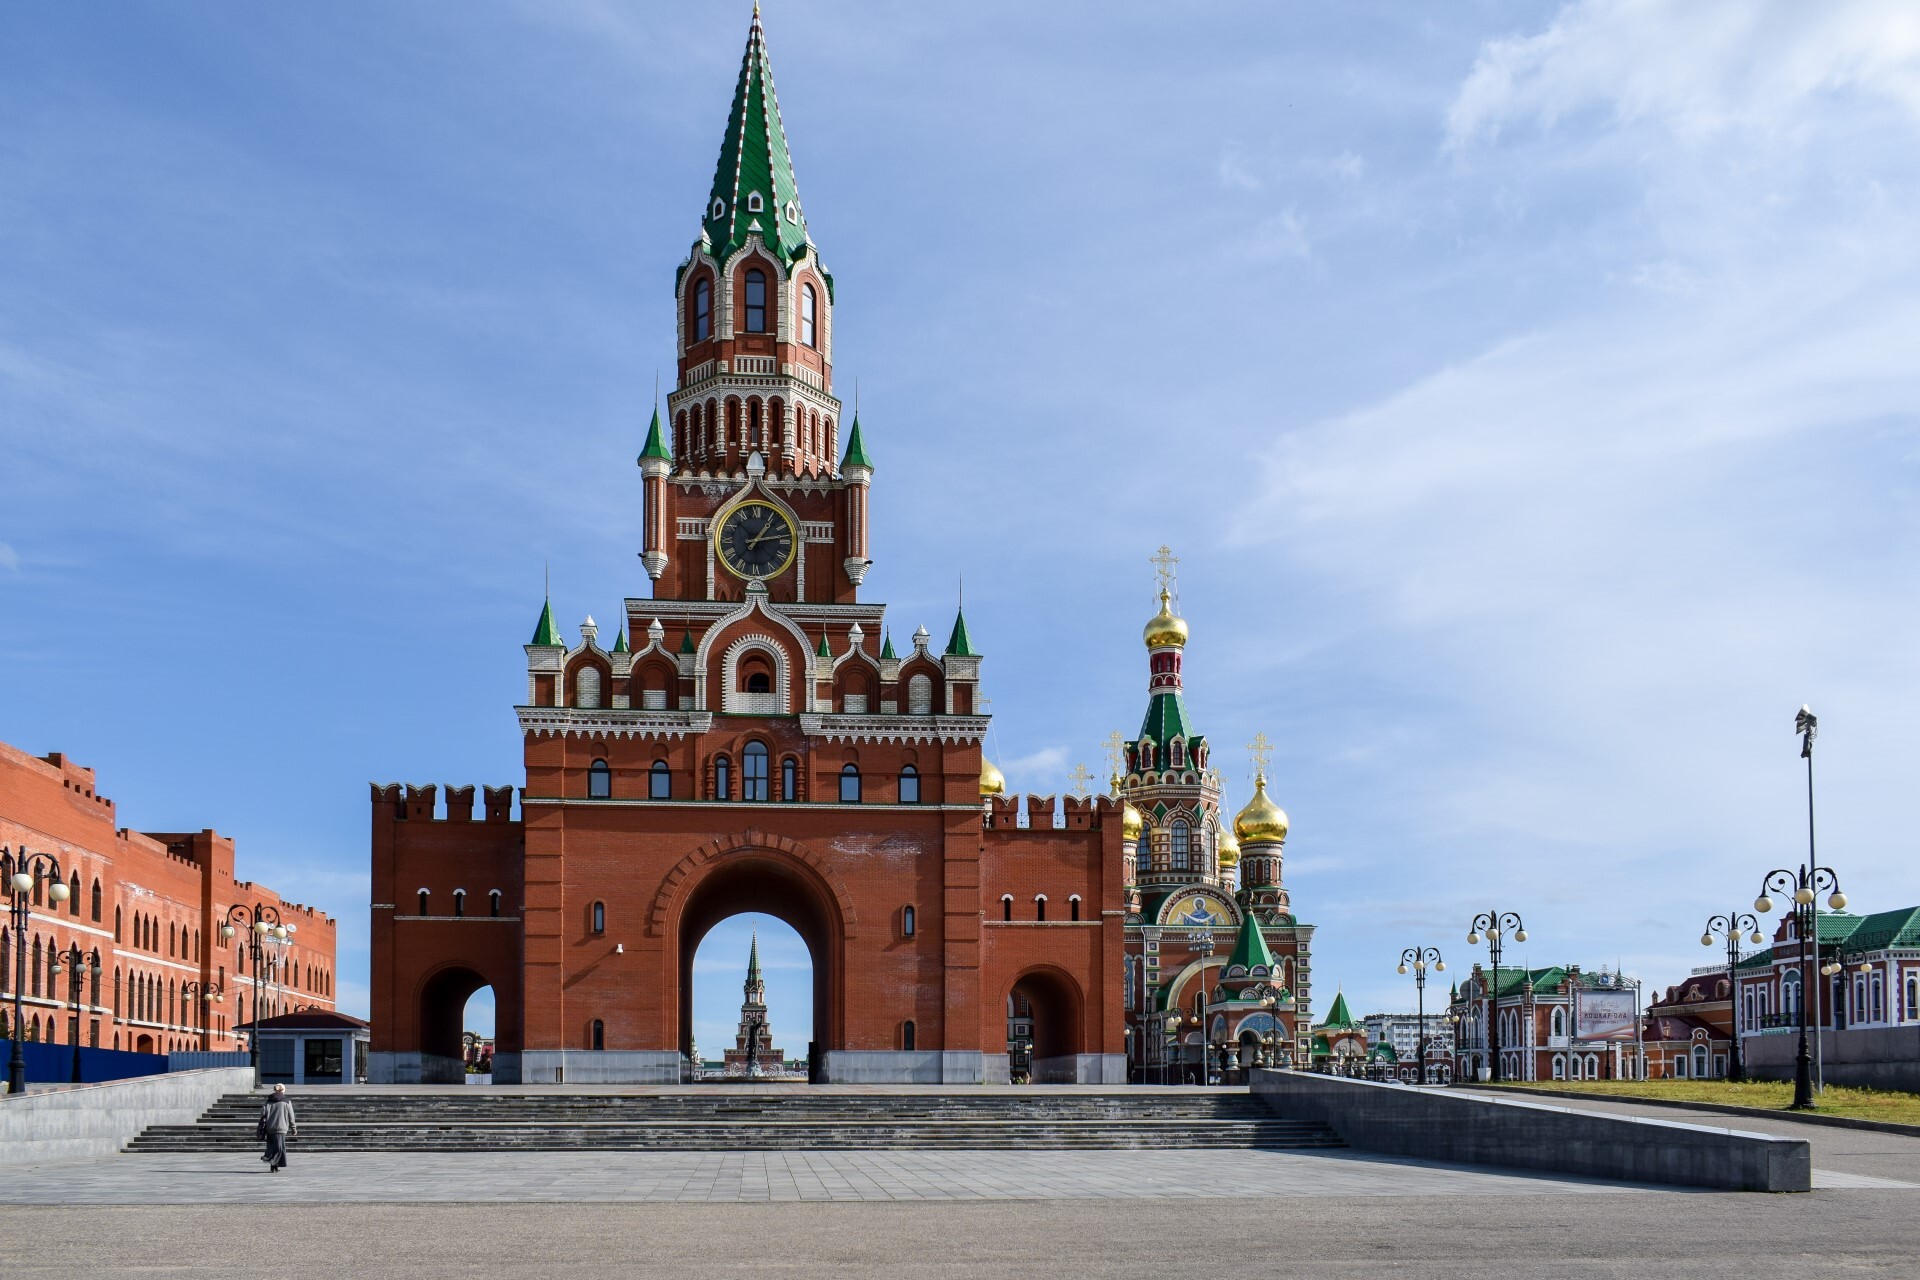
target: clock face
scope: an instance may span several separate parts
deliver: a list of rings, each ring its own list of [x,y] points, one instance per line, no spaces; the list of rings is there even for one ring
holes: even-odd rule
[[[794,526],[782,511],[766,502],[750,501],[733,508],[718,526],[714,538],[715,547],[722,564],[736,576],[752,579],[770,578],[785,570],[795,556],[796,543]]]

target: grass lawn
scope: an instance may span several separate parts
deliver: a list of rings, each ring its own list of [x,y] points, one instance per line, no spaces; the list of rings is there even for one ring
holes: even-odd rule
[[[1519,1086],[1599,1095],[1744,1106],[1765,1109],[1786,1109],[1792,1101],[1792,1083],[1771,1081],[1734,1083],[1718,1080],[1682,1080],[1616,1081],[1543,1081]],[[1831,1086],[1816,1096],[1816,1113],[1906,1124],[1920,1125],[1920,1094]]]

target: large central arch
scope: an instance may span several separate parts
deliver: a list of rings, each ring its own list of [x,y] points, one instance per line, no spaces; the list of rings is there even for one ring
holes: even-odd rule
[[[668,913],[669,969],[675,983],[673,1042],[684,1056],[692,1049],[693,1013],[693,962],[700,940],[721,920],[745,912],[759,912],[782,920],[798,933],[810,951],[813,973],[813,1010],[812,1047],[818,1055],[843,1046],[845,1038],[845,913],[835,887],[800,857],[780,849],[747,844],[712,856],[687,882]]]

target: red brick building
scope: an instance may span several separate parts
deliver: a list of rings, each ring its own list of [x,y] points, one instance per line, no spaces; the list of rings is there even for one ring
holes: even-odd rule
[[[527,654],[526,700],[517,709],[526,773],[516,816],[511,788],[488,788],[477,820],[473,789],[424,786],[375,786],[372,798],[374,1080],[456,1079],[464,1001],[484,984],[496,993],[496,1081],[680,1080],[689,1068],[693,952],[710,927],[736,912],[762,911],[787,921],[809,945],[816,984],[810,1058],[817,1079],[966,1082],[1007,1078],[1009,1002],[1030,1006],[1035,1078],[1110,1082],[1124,1078],[1123,959],[1125,834],[1118,800],[1005,797],[982,752],[981,657],[960,615],[939,651],[925,627],[897,650],[881,605],[859,599],[871,554],[866,498],[876,467],[833,389],[833,283],[807,231],[756,16],[698,240],[675,278],[678,382],[642,447],[643,563],[653,595],[628,601],[610,647],[590,617],[570,640],[544,607]]]
[[[334,1009],[335,921],[311,907],[288,902],[265,886],[235,879],[235,843],[209,829],[191,833],[146,833],[118,827],[114,803],[97,792],[94,772],[55,753],[40,759],[0,743],[0,871],[11,877],[22,855],[49,854],[56,860],[69,894],[57,903],[44,873],[32,893],[24,976],[17,971],[18,941],[0,923],[0,994],[4,994],[4,1029],[12,1032],[14,983],[20,982],[23,1026],[29,1039],[67,1044],[72,1042],[71,971],[52,975],[53,961],[78,946],[85,961],[79,1036],[88,1046],[158,1053],[242,1048],[230,1029],[264,1010],[267,1016],[305,1006]],[[265,962],[258,974],[250,967],[243,935],[223,941],[220,926],[233,906],[254,907],[289,928],[286,940],[269,939]]]

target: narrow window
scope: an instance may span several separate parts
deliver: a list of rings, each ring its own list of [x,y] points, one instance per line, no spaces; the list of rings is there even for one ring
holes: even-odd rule
[[[463,889],[456,889],[453,894],[454,906],[454,917],[459,918],[464,918],[464,905],[467,892]],[[295,971],[297,984],[297,965]]]
[[[809,283],[802,286],[801,295],[801,335],[803,343],[810,347],[817,347],[816,328],[817,296],[813,285]]]
[[[711,336],[711,310],[712,298],[710,281],[703,278],[696,283],[694,293],[694,324],[693,342],[705,342]]]
[[[657,800],[666,800],[671,798],[671,772],[665,760],[655,760],[649,771],[649,798]]]
[[[594,1019],[590,1025],[590,1048],[597,1051],[604,1050],[605,1046],[604,1023],[601,1019]]]
[[[1036,920],[1041,921],[1045,921],[1046,917],[1046,905],[1047,901],[1045,895],[1036,895]]]
[[[742,799],[751,802],[766,802],[769,798],[769,758],[767,749],[764,744],[753,742],[744,747],[742,767],[743,780]]]
[[[783,759],[781,767],[781,800],[790,803],[797,800],[797,762],[791,757]]]
[[[592,932],[596,934],[603,934],[605,930],[605,907],[604,902],[596,900],[592,905],[591,912],[591,924]]]
[[[114,940],[117,943],[122,941],[123,922],[123,911],[121,907],[116,906],[114,924]]]
[[[80,914],[82,905],[81,899],[82,887],[79,874],[76,870],[72,875],[69,890],[68,906],[70,915],[77,918]]]
[[[916,768],[910,764],[902,767],[899,780],[899,802],[905,804],[917,804],[921,801],[920,780]]]
[[[861,780],[859,771],[856,765],[849,763],[843,767],[840,777],[839,798],[842,803],[861,803]]]
[[[490,917],[499,917],[501,913],[502,894],[501,890],[496,889],[489,892]]]
[[[1188,825],[1184,820],[1177,819],[1170,825],[1170,840],[1171,865],[1173,870],[1187,870],[1189,865],[1190,833]]]
[[[1077,922],[1081,919],[1081,898],[1077,895],[1073,895],[1070,899],[1070,920]]]
[[[766,278],[764,273],[756,268],[747,272],[745,278],[746,307],[745,312],[745,331],[755,333],[766,333]]]
[[[1001,901],[1003,910],[1003,921],[1011,922],[1013,913],[1013,900],[1011,895],[1004,895]]]
[[[424,888],[418,891],[418,915],[425,916],[429,914],[429,891]]]
[[[731,783],[731,769],[729,757],[722,755],[715,760],[715,798],[722,801],[730,799]]]
[[[911,1020],[906,1020],[902,1026],[902,1046],[904,1051],[913,1051],[916,1047],[916,1030],[915,1023]]]
[[[609,764],[603,759],[596,759],[590,764],[588,776],[588,797],[595,799],[611,798],[611,774]]]
[[[903,936],[910,938],[916,935],[916,910],[911,904],[903,908],[902,927]]]
[[[587,666],[579,671],[576,678],[576,693],[575,706],[585,709],[598,709],[601,702],[601,674],[597,667]]]

